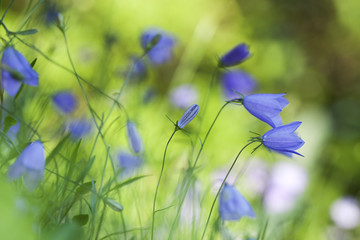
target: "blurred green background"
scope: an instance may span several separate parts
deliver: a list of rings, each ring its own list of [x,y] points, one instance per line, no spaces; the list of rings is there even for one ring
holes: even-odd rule
[[[249,73],[258,81],[258,93],[285,93],[290,103],[282,113],[284,122],[303,121],[298,133],[306,143],[300,151],[306,158],[296,157],[290,160],[262,149],[255,153],[256,157],[264,159],[270,167],[280,160],[291,161],[304,167],[309,175],[308,185],[295,210],[290,215],[269,217],[268,239],[360,239],[360,229],[333,231],[334,224],[330,217],[329,209],[334,201],[343,196],[351,196],[359,200],[360,166],[360,13],[360,0],[340,0],[294,1],[284,0],[230,1],[200,0],[99,1],[91,0],[56,1],[23,1],[15,0],[4,21],[10,29],[18,29],[29,15],[25,28],[37,28],[39,33],[22,38],[62,65],[71,68],[67,58],[65,46],[50,12],[61,12],[68,27],[67,33],[72,56],[79,74],[107,94],[115,96],[122,84],[132,56],[142,54],[139,40],[141,33],[149,27],[156,27],[172,34],[177,40],[174,57],[168,64],[150,68],[146,79],[130,85],[121,100],[124,104],[130,117],[137,123],[145,145],[145,159],[147,164],[141,173],[153,175],[143,182],[138,182],[121,194],[122,204],[129,209],[124,215],[131,222],[137,222],[137,213],[146,223],[150,218],[153,192],[165,144],[173,129],[165,114],[173,120],[179,119],[183,110],[172,107],[168,95],[174,88],[183,84],[193,84],[199,93],[199,104],[205,96],[217,58],[242,41],[249,44],[253,56],[238,67]],[[51,95],[60,90],[72,90],[81,98],[81,92],[75,77],[49,61],[34,50],[15,40],[15,47],[25,55],[28,60],[38,58],[35,69],[40,75],[39,91],[29,87],[29,92],[40,91],[31,100],[23,98],[23,119],[34,127],[40,123],[39,131],[45,141],[46,153],[50,152],[60,139],[62,117],[57,115],[51,103]],[[230,106],[224,112],[217,123],[200,160],[201,170],[197,176],[207,199],[212,199],[214,194],[205,192],[216,181],[210,177],[217,168],[227,169],[237,152],[251,136],[250,131],[263,133],[270,128],[258,121],[238,106]],[[183,134],[178,134],[170,146],[167,165],[170,174],[166,176],[160,189],[163,196],[158,204],[166,207],[175,191],[177,182],[187,165],[186,161],[192,149],[189,138]],[[219,80],[215,89],[211,93],[210,104],[203,121],[204,125],[199,128],[200,120],[194,121],[187,130],[203,136],[224,100]],[[127,147],[124,130],[125,120],[121,112],[117,110],[112,116],[112,121],[119,116],[119,121],[108,127],[107,141],[114,149]],[[87,85],[90,102],[98,114],[106,113],[112,102]],[[244,230],[253,233],[264,220],[259,213],[257,220],[244,219],[237,223],[225,224],[229,229]],[[99,179],[106,150],[99,142],[96,152],[100,162],[92,170],[91,176]],[[75,116],[89,115],[85,102],[80,99],[80,108]],[[261,198],[255,198],[251,201],[257,212],[262,212]],[[84,155],[91,143],[89,139],[82,144]],[[211,200],[204,205],[202,218],[206,216]],[[7,221],[8,214],[1,214],[0,226]],[[250,186],[240,180],[237,186],[242,189]],[[10,1],[1,1],[2,12]],[[164,229],[168,224],[166,216],[162,216]],[[150,91],[156,94],[144,102]],[[5,181],[1,180],[1,189],[6,190]],[[6,205],[9,200],[1,198],[1,203]],[[24,231],[34,232],[27,227],[24,223]],[[17,196],[12,189],[9,194]],[[31,222],[31,217],[22,220]],[[134,205],[141,206],[138,210]]]

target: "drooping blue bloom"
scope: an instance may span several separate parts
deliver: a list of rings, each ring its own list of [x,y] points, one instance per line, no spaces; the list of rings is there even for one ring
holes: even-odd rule
[[[147,54],[149,58],[152,63],[157,65],[162,64],[168,61],[172,58],[173,54],[173,48],[175,44],[175,40],[174,37],[163,31],[158,29],[147,29],[141,36],[141,45],[144,50]]]
[[[237,98],[239,98],[239,93],[245,96],[252,93],[256,88],[257,84],[253,77],[248,74],[247,73],[242,71],[237,70],[235,71],[229,71],[225,72],[222,76],[222,85],[225,97],[229,100]]]
[[[173,104],[177,107],[184,109],[188,106],[195,103],[198,99],[198,93],[194,86],[190,84],[186,84],[178,87],[171,91],[170,95],[170,99]]]
[[[139,154],[137,153],[141,153],[143,150],[143,145],[141,137],[134,122],[130,121],[128,121],[127,124],[127,136],[129,145],[133,152]]]
[[[295,151],[300,148],[304,145],[304,141],[294,132],[301,124],[300,120],[292,123],[274,128],[265,133],[262,137],[262,141],[263,145],[269,149],[288,156],[290,157],[294,154],[304,156]]]
[[[17,94],[20,88],[22,83],[32,86],[38,86],[38,75],[32,68],[24,56],[19,52],[11,47],[7,47],[3,53],[1,61],[2,65],[1,74],[1,82],[2,86],[9,95],[13,97]]]
[[[8,177],[10,180],[14,180],[24,175],[24,180],[25,184],[29,190],[35,189],[43,178],[44,177],[45,161],[45,154],[43,145],[40,141],[36,141],[29,144],[22,152],[13,165],[10,166],[8,173]]]
[[[185,112],[177,123],[177,125],[180,129],[184,128],[187,124],[193,120],[198,113],[199,111],[199,106],[196,104],[192,105],[185,111]]]
[[[67,114],[72,112],[76,109],[77,105],[77,100],[75,96],[72,93],[65,91],[61,92],[59,92],[53,96],[52,100],[57,107],[58,109]]]
[[[256,217],[255,213],[250,204],[245,198],[235,187],[231,185],[225,184],[220,194],[219,201],[219,208],[220,216],[222,220],[233,221],[239,220],[242,217],[247,216],[251,218],[255,218]]]
[[[117,158],[118,162],[117,166],[121,171],[122,173],[126,174],[130,174],[135,170],[140,167],[143,163],[143,159],[139,156],[134,155],[129,153],[121,152],[117,154]]]
[[[84,137],[91,132],[92,128],[92,124],[89,120],[83,119],[78,119],[69,123],[69,125],[68,125],[71,136],[76,139],[79,139]]]
[[[259,119],[267,123],[273,127],[282,126],[282,120],[279,114],[285,106],[289,103],[287,99],[283,97],[286,94],[254,94],[243,97],[242,103],[249,113],[250,113]]]
[[[238,45],[231,50],[220,58],[219,63],[219,67],[229,67],[234,66],[242,62],[247,59],[250,55],[249,48],[249,46],[243,43]]]

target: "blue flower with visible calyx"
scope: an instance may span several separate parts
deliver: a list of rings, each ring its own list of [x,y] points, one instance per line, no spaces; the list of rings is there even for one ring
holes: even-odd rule
[[[72,93],[65,91],[61,92],[59,92],[53,96],[52,100],[54,102],[58,109],[67,114],[72,112],[76,109],[77,105],[77,101],[75,96]]]
[[[304,141],[300,138],[298,136],[295,131],[302,123],[298,121],[292,123],[274,128],[265,133],[262,137],[262,141],[263,145],[269,149],[288,156],[290,157],[294,154],[304,156],[295,151],[300,148],[304,145]]]
[[[128,121],[127,124],[127,135],[129,144],[134,153],[141,153],[143,150],[143,145],[142,140],[136,126],[134,122],[130,121]]]
[[[1,61],[1,85],[10,96],[15,97],[18,92],[20,88],[22,83],[32,86],[38,86],[38,74],[33,70],[31,66],[23,55],[11,47],[7,47],[3,53]]]
[[[247,59],[250,55],[249,48],[249,46],[243,43],[238,45],[231,50],[220,58],[219,63],[219,67],[229,67],[234,66],[242,62]]]
[[[242,217],[247,216],[251,218],[255,218],[256,217],[255,213],[250,204],[240,192],[233,186],[225,183],[224,187],[221,191],[219,199],[219,208],[220,216],[222,220],[233,221],[239,220]]]
[[[180,129],[184,128],[187,124],[193,120],[198,113],[199,111],[199,106],[196,104],[192,105],[185,111],[185,112],[177,123],[177,127],[181,128]]]
[[[282,126],[282,120],[279,114],[285,106],[289,103],[287,99],[283,97],[286,94],[252,94],[245,97],[241,99],[236,99],[233,101],[240,101],[249,113],[273,127]]]
[[[141,36],[141,45],[143,49],[149,58],[152,63],[157,65],[162,64],[168,61],[172,58],[173,54],[173,48],[175,44],[175,40],[172,36],[165,32],[161,30],[155,29],[147,29]]]
[[[40,141],[36,141],[29,144],[22,152],[15,162],[10,168],[8,174],[8,179],[14,180],[24,175],[24,180],[25,184],[29,190],[35,189],[43,178],[44,177],[45,161],[45,154],[43,145]]]
[[[253,77],[248,74],[245,72],[237,70],[238,71],[228,71],[223,74],[221,80],[222,78],[222,84],[225,97],[230,100],[231,99],[237,98],[240,96],[236,93],[239,93],[243,95],[247,95],[253,92],[256,88],[257,84]]]

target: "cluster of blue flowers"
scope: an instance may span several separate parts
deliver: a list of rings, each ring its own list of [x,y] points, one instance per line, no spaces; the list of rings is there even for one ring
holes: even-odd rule
[[[227,92],[227,97],[233,97],[229,102],[241,103],[248,112],[260,120],[268,124],[273,128],[258,138],[253,139],[259,141],[268,149],[283,154],[290,157],[294,154],[301,155],[296,150],[302,147],[304,143],[302,139],[298,137],[295,132],[302,122],[293,122],[284,126],[280,114],[284,107],[289,104],[288,100],[283,96],[286,94],[253,94],[247,95],[254,89],[255,85],[245,73],[235,72],[230,72],[225,75],[224,81]],[[220,215],[223,220],[237,220],[244,216],[255,217],[255,213],[245,198],[237,191],[235,187],[225,184],[220,194],[219,207]],[[242,62],[251,55],[246,44],[240,44],[219,59],[219,66],[224,68],[234,66]],[[237,79],[231,75],[239,76]],[[236,92],[236,90],[241,90],[241,93]],[[230,94],[233,90],[235,94]],[[236,96],[238,93],[242,97]]]
[[[273,128],[261,136],[252,138],[253,142],[259,142],[271,151],[283,154],[290,157],[294,154],[302,156],[297,150],[303,146],[304,142],[295,132],[302,123],[298,121],[284,125],[280,115],[282,111],[289,103],[284,93],[276,94],[252,94],[258,85],[251,76],[242,70],[228,71],[228,68],[233,67],[243,62],[251,56],[248,44],[239,44],[219,59],[217,68],[225,71],[222,75],[222,83],[227,103],[240,103],[252,115],[271,126]],[[4,50],[1,62],[1,86],[9,96],[16,97],[22,85],[38,86],[39,82],[37,73],[23,55],[12,47],[8,47]],[[42,141],[38,140],[30,143],[25,147],[10,168],[8,172],[8,178],[12,180],[24,177],[26,186],[31,190],[35,189],[44,177],[45,161],[45,153]],[[176,43],[175,37],[159,29],[149,29],[142,34],[140,41],[143,53],[153,65],[163,64],[171,59],[173,55],[173,49]],[[73,139],[81,139],[91,132],[93,124],[85,118],[71,118],[80,105],[76,95],[69,91],[60,91],[53,95],[52,100],[57,109],[66,117],[68,130]],[[222,220],[227,221],[234,221],[246,216],[254,218],[256,213],[243,195],[232,185],[225,183],[220,193],[219,206],[219,213]],[[130,152],[123,152],[118,153],[115,164],[120,172],[132,172],[143,164],[144,145],[136,123],[127,117],[126,131]],[[192,104],[175,124],[175,131],[169,140],[169,142],[176,131],[180,131],[194,119],[199,112],[198,104]],[[141,57],[134,60],[133,74],[139,76],[145,72],[146,68]],[[156,194],[153,209],[155,215],[155,208]]]

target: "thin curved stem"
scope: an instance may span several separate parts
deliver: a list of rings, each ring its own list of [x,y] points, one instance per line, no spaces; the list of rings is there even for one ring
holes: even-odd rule
[[[220,109],[217,114],[213,121],[202,142],[198,153],[196,157],[193,165],[190,169],[190,171],[188,174],[189,179],[186,184],[183,193],[182,191],[183,195],[181,198],[179,206],[174,220],[171,227],[170,232],[168,239],[171,239],[174,228],[180,213],[181,208],[186,196],[188,190],[190,186],[191,182],[192,173],[196,166],[199,158],[206,142],[211,131],[217,120],[219,116],[223,110],[230,102],[231,101],[227,101]]]
[[[250,145],[256,141],[252,141],[248,143],[247,143],[239,152],[234,160],[225,177],[219,189],[218,190],[211,207],[208,218],[207,219],[203,233],[201,239],[204,239],[205,234],[210,220],[211,216],[213,210],[217,199],[228,177],[230,173],[237,161],[239,157],[245,148],[246,148]]]
[[[173,137],[178,129],[176,127],[175,129],[171,135],[166,145],[164,152],[162,163],[162,165],[158,181],[155,193],[153,204],[152,218],[151,235],[151,240],[153,240],[154,226],[155,215],[156,209],[155,211],[157,195],[160,183],[164,169],[165,163],[165,159],[167,150],[170,142]]]
[[[199,158],[204,146],[211,131],[220,114],[225,107],[231,102],[227,101],[220,109],[217,114],[209,129],[206,134],[203,141],[202,142],[202,143],[196,158],[195,160],[192,168],[194,169],[196,166]]]

